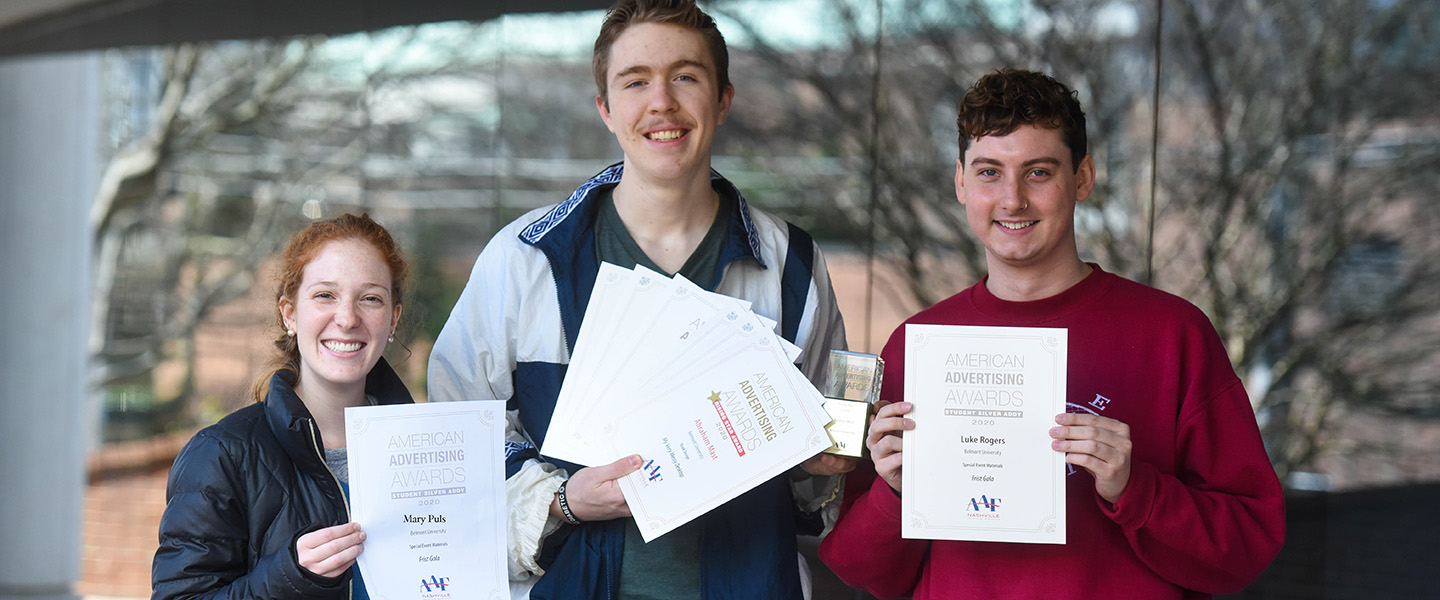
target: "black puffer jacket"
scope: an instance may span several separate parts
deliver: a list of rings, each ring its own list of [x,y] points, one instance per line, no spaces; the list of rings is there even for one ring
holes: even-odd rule
[[[266,401],[240,409],[197,433],[179,454],[169,476],[166,507],[160,525],[160,544],[152,568],[153,599],[226,598],[298,599],[350,597],[350,572],[337,578],[324,578],[299,567],[295,541],[306,532],[349,522],[349,510],[338,481],[323,462],[321,437],[310,414],[296,394],[290,374],[282,370],[271,379]],[[367,377],[366,393],[385,405],[414,402],[396,374],[382,358]]]

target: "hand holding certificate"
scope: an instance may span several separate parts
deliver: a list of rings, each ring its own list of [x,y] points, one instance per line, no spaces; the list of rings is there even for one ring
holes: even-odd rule
[[[824,428],[829,420],[813,387],[795,370],[782,351],[763,337],[746,346],[732,346],[728,352],[697,363],[695,369],[686,371],[610,425],[602,428],[612,453],[632,448],[646,460],[641,470],[619,481],[641,533],[647,541],[695,518],[828,448],[832,443]]]
[[[774,333],[775,323],[751,312],[746,302],[706,291],[679,277],[672,279],[642,268],[631,271],[607,263],[602,265],[542,449],[544,455],[587,466],[601,465],[634,453],[644,458],[642,469],[617,481],[643,536],[647,541],[695,518],[832,446],[824,426],[830,422],[819,393],[794,365],[800,350]]]
[[[506,514],[502,452],[504,429],[504,403],[498,400],[431,404],[403,404],[346,408],[352,516],[368,535],[358,562],[370,597],[376,600],[410,598],[509,598],[508,577],[505,564]]]
[[[902,536],[908,538],[1041,543],[1065,543],[1065,454],[1052,450],[1049,434],[1054,416],[1063,412],[1066,386],[1067,333],[1066,329],[926,325],[906,325],[905,401],[913,404],[914,429],[903,434]]]

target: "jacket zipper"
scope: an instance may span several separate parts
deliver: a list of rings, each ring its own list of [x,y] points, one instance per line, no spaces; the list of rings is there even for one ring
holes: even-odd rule
[[[563,302],[560,296],[561,284],[560,275],[556,267],[557,261],[549,249],[537,246],[545,257],[551,272],[556,291],[556,302],[557,314],[560,318],[562,333],[565,337],[567,356],[573,353],[574,349],[571,340],[577,341],[578,331],[573,335],[564,317],[565,313]]]
[[[709,596],[707,586],[707,572],[705,556],[706,527],[704,520],[697,520],[699,527],[699,531],[697,543],[697,557],[699,576],[699,583],[700,587],[699,591],[701,600],[706,600]]]
[[[557,293],[556,298],[557,314],[560,318],[562,333],[565,337],[567,355],[573,354],[574,348],[569,340],[576,339],[578,333],[573,337],[564,317],[565,311],[560,295],[561,284],[559,272],[556,268],[557,261],[548,249],[541,247],[537,244],[536,246],[545,257],[550,269]],[[613,557],[609,557],[604,568],[606,600],[614,600],[615,586],[614,579],[615,575]],[[529,438],[528,432],[525,437]]]
[[[607,600],[613,600],[614,587],[613,578],[613,561],[607,560],[605,572],[606,580],[606,596]]]
[[[330,478],[339,492],[345,512],[346,523],[350,521],[350,508],[342,487],[336,475],[330,469],[325,459],[323,449],[320,445],[317,431],[313,420],[306,420],[310,434],[310,439],[312,446]],[[347,584],[347,598],[353,599],[353,575],[351,580]],[[358,571],[358,561],[353,567]]]

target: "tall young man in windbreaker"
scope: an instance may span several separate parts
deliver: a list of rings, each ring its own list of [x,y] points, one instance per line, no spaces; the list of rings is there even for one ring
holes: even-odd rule
[[[680,274],[708,289],[753,302],[753,311],[778,321],[781,335],[804,349],[801,370],[818,382],[830,349],[845,347],[843,327],[820,250],[805,232],[749,205],[732,184],[710,168],[712,143],[733,99],[725,43],[713,20],[688,0],[622,0],[609,10],[595,45],[596,109],[624,152],[624,160],[593,177],[560,204],[536,210],[502,229],[479,255],[468,284],[432,350],[428,394],[432,401],[499,399],[508,400],[507,497],[510,512],[509,561],[513,596],[550,599],[667,598],[742,599],[803,597],[802,564],[796,549],[796,533],[818,534],[839,507],[826,507],[852,463],[827,455],[816,457],[649,544],[644,543],[614,480],[640,467],[637,455],[588,469],[539,455],[601,261],[629,268],[638,264],[669,274]]]
[[[891,403],[879,409],[866,440],[877,476],[867,482],[854,473],[839,523],[821,546],[821,557],[844,581],[882,597],[1009,599],[1053,598],[1192,599],[1239,590],[1260,574],[1278,552],[1285,532],[1282,490],[1264,451],[1250,403],[1214,329],[1202,312],[1181,298],[1124,279],[1079,259],[1074,232],[1074,209],[1093,189],[1095,170],[1087,149],[1084,116],[1074,91],[1044,74],[1007,69],[982,77],[961,101],[958,119],[960,155],[955,176],[956,195],[986,252],[988,274],[976,285],[913,316],[905,323],[963,325],[1059,327],[1068,329],[1067,409],[1050,432],[1052,450],[1066,453],[1067,544],[1059,545],[940,541],[901,538],[902,435],[916,427],[904,398],[905,326],[898,328],[885,346],[886,373],[881,396]]]

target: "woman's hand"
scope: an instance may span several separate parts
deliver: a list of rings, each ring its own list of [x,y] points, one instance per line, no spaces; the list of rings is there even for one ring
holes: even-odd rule
[[[362,543],[366,536],[357,523],[352,522],[318,530],[302,535],[297,541],[297,555],[301,567],[313,573],[326,577],[337,577],[354,564],[363,547]]]

